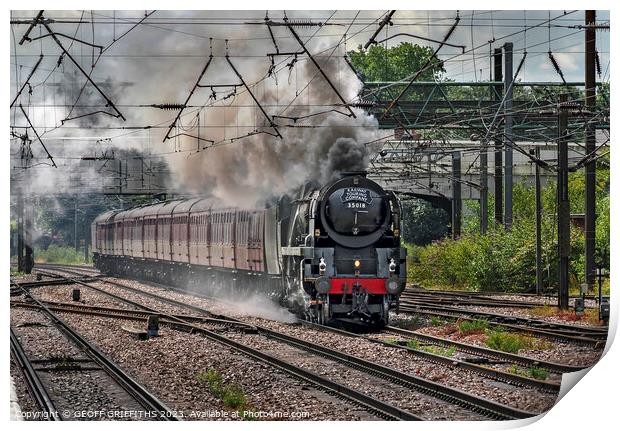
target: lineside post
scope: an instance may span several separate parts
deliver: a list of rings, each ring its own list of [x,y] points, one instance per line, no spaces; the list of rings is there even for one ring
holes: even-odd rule
[[[569,304],[569,258],[571,245],[570,244],[570,208],[568,190],[568,141],[567,136],[568,114],[566,103],[566,94],[560,95],[560,103],[558,107],[558,147],[557,151],[558,157],[557,189],[558,211],[558,249],[559,263],[558,267],[559,273],[558,307],[563,310],[568,310]]]
[[[495,131],[496,136],[494,140],[495,145],[494,162],[494,199],[495,227],[503,225],[503,165],[502,140],[498,135],[498,130]],[[494,63],[494,82],[500,82],[503,80],[502,69],[502,48],[496,48],[493,55]],[[501,103],[502,97],[502,85],[497,85],[493,90],[493,95],[492,100],[497,104]]]
[[[594,289],[595,281],[595,245],[596,223],[596,160],[594,159],[585,164],[585,281],[588,286],[588,290]],[[593,112],[595,108],[596,92],[595,58],[596,48],[596,38],[594,26],[596,19],[595,10],[587,10],[585,14],[585,22],[586,26],[585,35],[585,103],[586,111]],[[596,133],[593,124],[589,121],[586,128],[585,146],[587,155],[593,154],[596,150]]]
[[[462,198],[461,197],[461,153],[455,150],[452,154],[452,228],[452,233],[453,239],[459,239],[461,235]]]

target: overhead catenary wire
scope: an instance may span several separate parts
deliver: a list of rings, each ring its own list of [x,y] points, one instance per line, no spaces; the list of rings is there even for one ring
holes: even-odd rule
[[[189,111],[195,107],[199,110],[203,105],[195,104],[197,105],[188,105],[187,108],[187,112],[182,112],[184,113],[180,116],[191,115],[195,115],[195,113]],[[474,50],[469,53],[472,54],[470,59],[469,60],[470,62],[474,62],[478,61],[477,59],[482,57],[482,55],[478,56],[475,50]],[[159,126],[147,125],[143,125],[142,130],[152,130],[157,128],[161,128]],[[448,63],[451,61],[460,61],[462,60],[458,58],[458,56],[453,58],[448,54],[447,53],[448,59],[447,57],[445,61]],[[248,83],[248,86],[251,88],[255,85],[262,81],[258,81],[255,83]],[[528,45],[527,43],[526,36],[524,36],[524,51]],[[329,104],[325,104],[325,112],[329,112],[330,108]],[[527,26],[522,26],[523,31],[529,31],[526,29],[532,28],[532,27],[525,25]],[[197,130],[201,130],[201,128],[208,127],[205,125],[200,125]],[[485,119],[489,117],[485,115],[482,115],[478,118]],[[474,74],[477,73],[478,68],[474,66],[473,72],[474,70]],[[479,17],[477,13],[476,15],[476,24],[478,23],[479,19]],[[351,23],[351,27],[353,25],[359,26],[359,23]],[[359,21],[361,22],[368,22],[367,18],[362,20]],[[347,104],[351,104],[354,102],[349,100]],[[310,115],[314,115],[311,111],[307,114]],[[468,124],[462,123],[462,120],[461,120],[458,121],[460,122],[466,126]],[[318,58],[317,54],[312,53],[314,56]],[[347,37],[345,37],[345,41],[350,39]],[[130,130],[128,129],[120,129],[120,128],[117,130]],[[457,125],[460,123],[456,122],[453,124]],[[33,103],[32,106],[36,106],[36,103]],[[155,22],[160,22],[163,20],[158,20]],[[310,106],[312,104],[306,104],[306,106]],[[110,130],[114,130],[116,129],[110,128],[108,129]],[[494,24],[495,24],[495,21],[490,21]],[[211,127],[215,127],[219,125],[214,125]],[[529,55],[535,55],[535,53],[533,53]],[[499,28],[503,28],[500,26],[496,27]],[[282,38],[277,38],[278,41]],[[119,107],[124,106],[119,104]],[[81,106],[78,104],[76,104],[76,106]],[[138,125],[136,125],[136,131],[137,129]],[[290,105],[293,106],[299,106],[297,105]],[[480,19],[484,20],[484,17]],[[131,25],[135,25],[135,21],[134,23]],[[398,23],[394,24],[398,26]],[[555,53],[558,50],[554,50]],[[235,55],[231,55],[232,58]],[[287,116],[285,113],[283,116]],[[288,116],[291,117],[295,117],[293,116]],[[447,24],[443,24],[444,26]],[[473,25],[472,23],[472,27],[473,29]],[[111,56],[115,55],[111,54]],[[128,104],[126,105],[130,105],[132,104]],[[455,119],[458,117],[454,117]],[[73,127],[69,127],[69,129],[71,128]],[[96,108],[95,106],[92,107]],[[270,35],[269,38],[271,38]],[[444,21],[445,23],[445,18]],[[114,20],[117,21],[119,20]],[[256,56],[259,57],[261,56]],[[308,94],[307,92],[306,95]],[[235,105],[236,106],[239,104]],[[319,112],[321,111],[316,111]]]

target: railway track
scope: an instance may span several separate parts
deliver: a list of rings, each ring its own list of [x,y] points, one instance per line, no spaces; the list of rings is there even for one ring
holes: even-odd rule
[[[10,342],[11,354],[22,373],[28,387],[28,391],[31,395],[43,413],[42,417],[50,421],[62,420],[62,416],[58,414],[58,410],[49,395],[37,372],[36,372],[32,363],[25,352],[17,336],[12,328],[10,328]]]
[[[157,420],[178,420],[174,412],[154,395],[130,376],[114,362],[56,315],[51,309],[32,295],[26,288],[21,288],[25,297],[31,304],[38,306],[38,311],[44,314],[66,338],[69,342],[77,347],[88,357],[88,361],[96,364],[98,369],[102,370],[113,380],[134,400],[145,409],[144,411],[157,416]],[[44,411],[50,411],[54,408],[54,413],[49,417],[61,418],[39,378],[35,369],[19,344],[17,336],[12,329],[11,334],[11,346],[31,388],[36,400],[43,402]],[[18,283],[12,280],[12,284],[21,287]]]
[[[453,348],[462,353],[478,358],[478,361],[465,361],[428,352],[416,350],[405,345],[394,344],[340,329],[312,324],[311,322],[301,321],[304,325],[353,337],[362,337],[369,341],[397,348],[406,349],[411,353],[428,361],[443,365],[462,368],[487,377],[516,386],[537,388],[556,393],[559,389],[559,383],[543,381],[523,376],[482,365],[481,363],[490,362],[510,364],[528,368],[537,367],[552,373],[561,374],[565,372],[574,372],[584,368],[553,363],[467,344],[445,339],[415,333],[411,331],[393,327],[385,328],[383,332],[400,336],[409,340],[413,339],[425,344]],[[206,299],[222,301],[199,292],[187,292],[171,286],[164,286],[151,282],[155,286],[177,291],[181,293],[189,293]],[[226,320],[227,316],[217,315],[217,318]],[[188,305],[175,302],[174,305]],[[198,309],[193,311],[202,312],[205,310]]]
[[[515,316],[460,309],[462,308],[419,303],[414,305],[403,305],[399,306],[399,312],[441,317],[447,319],[457,319],[470,321],[479,320],[485,320],[497,326],[509,330],[522,332],[563,342],[567,342],[599,348],[606,344],[607,336],[607,328],[592,328],[574,325],[566,325]]]
[[[415,421],[424,419],[416,415],[356,390],[342,385],[329,379],[291,364],[276,357],[233,340],[182,318],[165,313],[115,294],[81,281],[75,283],[92,289],[98,292],[152,314],[156,314],[164,318],[164,323],[168,323],[178,330],[200,334],[206,337],[243,353],[254,359],[268,364],[287,373],[295,378],[311,384],[324,391],[335,395],[359,406],[379,417],[390,420],[410,420]],[[106,280],[101,281],[138,294],[148,293]],[[216,317],[220,323],[235,324],[242,324],[242,322],[236,322],[223,316]],[[160,297],[162,301],[174,305],[189,308],[186,304]],[[58,270],[70,273],[75,271],[72,269],[67,269],[63,267]],[[158,295],[143,295],[155,299]],[[58,267],[46,266],[51,269]],[[135,313],[128,311],[127,315]],[[119,310],[117,316],[122,314]],[[203,313],[209,313],[205,309]]]
[[[477,413],[484,417],[496,419],[513,419],[530,417],[536,414],[513,408],[430,381],[389,368],[324,346],[308,342],[267,328],[256,326],[259,334],[268,338],[318,356],[326,358],[340,364],[346,364],[347,369],[354,369],[383,380],[408,388],[413,389],[422,394],[436,398],[462,407],[466,409]],[[202,327],[186,322],[182,322],[192,326],[193,330],[244,352],[254,357],[289,371],[293,370],[294,375],[307,377],[307,371],[300,372],[299,367],[293,366],[249,347],[233,341]],[[186,309],[218,319],[232,321],[237,320],[220,315],[214,314],[205,309],[156,294],[127,286],[123,284],[107,280],[100,281],[133,293]],[[380,415],[392,419],[400,419],[417,420],[422,419],[400,409],[389,411],[395,408],[388,404],[388,408],[378,403],[376,399],[370,400],[364,395],[363,403],[376,409],[380,406]],[[136,302],[111,293],[85,282],[79,284],[89,287],[123,302],[136,306]],[[359,402],[361,394],[353,394],[340,384],[321,382],[322,387],[336,388]],[[158,313],[174,321],[175,316],[169,316],[164,313]],[[61,268],[60,270],[70,274],[74,271]]]
[[[496,292],[492,291],[488,292],[453,291],[441,290],[434,290],[422,289],[408,288],[403,292],[407,294],[409,293],[417,295],[433,296],[436,297],[442,296],[447,297],[457,297],[475,299],[496,301],[498,300],[492,297],[501,296],[508,296],[513,295],[523,297],[552,299],[557,301],[557,293],[546,293],[541,295],[534,293],[522,293]],[[594,300],[598,299],[598,295],[586,295],[584,299],[589,299]],[[570,299],[581,298],[580,294],[577,296],[571,295]],[[609,296],[603,296],[604,299],[609,299]]]
[[[384,328],[384,332],[428,344],[445,347],[454,347],[457,351],[494,361],[505,362],[518,365],[529,368],[534,367],[540,368],[550,372],[560,374],[574,372],[581,370],[586,367],[565,365],[541,360],[529,357],[491,349],[466,343],[459,342],[447,339],[419,333],[413,331],[391,326]]]
[[[510,308],[532,309],[545,306],[545,303],[526,301],[521,301],[505,299],[497,299],[472,295],[444,295],[432,293],[423,293],[413,292],[405,290],[401,295],[400,299],[402,304],[425,302],[431,302],[437,304],[444,305],[442,304],[457,306],[473,306],[503,308],[503,307]],[[595,307],[586,307],[590,309]]]
[[[555,393],[561,388],[559,383],[543,381],[492,368],[473,362],[469,362],[428,352],[418,350],[402,345],[395,344],[379,340],[357,333],[328,326],[320,325],[305,321],[300,323],[308,327],[351,337],[362,338],[368,341],[395,348],[401,348],[427,361],[446,366],[461,368],[492,379],[516,386],[536,388]],[[456,347],[458,351],[463,353],[492,361],[516,365],[528,368],[535,367],[544,369],[552,373],[561,374],[565,372],[573,372],[583,369],[583,367],[576,367],[542,361],[535,359],[493,350],[430,336],[421,335],[416,338],[412,337],[413,332],[392,327],[388,327],[382,332],[403,336],[407,334],[407,339],[417,339],[423,343],[439,346]],[[191,294],[205,299],[226,302],[199,292],[183,290],[170,286],[164,286],[154,283],[149,283],[155,286],[187,294]],[[198,309],[194,311],[202,312],[206,310]]]

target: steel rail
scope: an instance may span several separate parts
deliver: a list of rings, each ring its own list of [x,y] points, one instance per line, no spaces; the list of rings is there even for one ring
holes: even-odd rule
[[[177,318],[173,323],[187,332],[199,333],[210,339],[239,351],[251,357],[283,371],[298,379],[303,380],[336,395],[361,406],[377,416],[392,420],[409,420],[414,421],[423,420],[421,417],[358,391],[342,385],[333,381],[256,349],[243,344],[199,326],[194,325]],[[145,295],[173,305],[179,305],[188,308],[200,310],[204,313],[214,315],[207,310],[167,298],[107,280],[103,282],[137,293]],[[117,299],[135,305],[139,304],[115,294],[107,293]],[[85,283],[79,282],[84,286],[93,288],[98,291],[105,291]],[[156,313],[157,311],[149,307],[141,306]],[[63,270],[70,274],[70,270]],[[166,315],[166,313],[157,313],[161,315]],[[234,319],[228,319],[231,323]]]
[[[493,322],[495,326],[499,326],[518,332],[523,332],[548,338],[563,342],[571,342],[582,345],[594,346],[595,348],[602,347],[606,344],[606,340],[603,340],[580,336],[561,334],[557,332],[516,325],[505,323],[499,323]],[[421,308],[407,307],[400,306],[399,310],[409,313],[443,317],[452,319],[457,317],[463,320],[473,321],[478,319],[471,317],[467,317],[459,316],[459,314],[468,314],[465,312],[460,311],[456,312],[446,312],[422,310]]]
[[[445,366],[462,368],[493,379],[518,386],[532,387],[556,393],[560,390],[559,383],[547,382],[483,366],[478,364],[419,350],[414,349],[404,345],[394,344],[334,328],[318,325],[308,322],[302,323],[317,329],[335,332],[346,336],[362,338],[370,342],[378,343],[388,347],[404,349],[430,362]],[[147,317],[154,314],[147,311],[91,306],[79,304],[61,303],[46,301],[41,301],[51,310],[56,312],[98,316],[106,318],[113,318],[144,322]],[[239,321],[225,320],[201,316],[185,315],[173,315],[173,318],[195,323],[212,324],[219,324],[227,326],[239,326],[247,330],[258,332],[258,327]],[[191,327],[183,327],[177,320],[161,319],[159,323],[163,326],[170,326],[174,329],[182,329],[187,332],[191,332]],[[10,306],[32,309],[40,309],[39,305],[23,302],[12,301]],[[534,361],[527,365],[553,370],[541,366],[538,362]],[[576,371],[583,368],[577,367],[571,371]],[[415,338],[407,335],[409,339]],[[516,362],[509,360],[510,364]],[[565,371],[556,371],[560,373]]]
[[[525,418],[535,416],[537,413],[531,413],[479,397],[450,387],[387,367],[361,358],[314,343],[262,327],[258,327],[260,333],[264,334],[271,338],[327,358],[364,372],[415,390],[419,392],[451,403],[492,418],[505,420]]]
[[[64,279],[59,279],[45,280],[26,282],[21,282],[18,284],[11,279],[11,284],[18,285],[22,288],[27,289],[50,286],[55,285],[60,285],[73,284],[74,282],[70,280]],[[90,276],[86,276],[78,279],[84,281],[89,281],[95,278]]]
[[[36,372],[30,360],[26,354],[19,340],[11,326],[10,333],[11,353],[15,359],[16,363],[21,369],[29,390],[35,401],[46,415],[45,416],[46,420],[60,421],[62,418],[39,377]]]
[[[337,328],[317,324],[310,322],[303,322],[303,323],[316,329],[332,332],[351,337],[361,338],[374,343],[387,347],[402,349],[425,360],[439,365],[462,369],[512,385],[522,387],[530,387],[557,394],[560,389],[560,383],[546,381],[533,378],[488,367],[478,364],[430,352],[420,350],[401,344],[393,343]],[[507,361],[503,358],[502,362],[517,363],[514,361]],[[427,343],[435,345],[443,345],[440,343]],[[469,353],[460,349],[456,349],[464,353]]]
[[[590,327],[564,324],[535,319],[496,313],[492,313],[473,310],[469,310],[443,305],[437,305],[431,302],[416,301],[409,304],[401,304],[407,307],[418,307],[428,309],[468,314],[485,318],[497,322],[511,322],[515,324],[531,326],[537,328],[558,332],[585,333],[595,336],[603,335],[607,337],[608,327]]]
[[[98,316],[109,318],[116,318],[139,321],[142,321],[151,316],[155,315],[163,317],[159,324],[168,325],[178,325],[181,321],[185,321],[197,323],[208,323],[241,327],[246,330],[257,331],[255,326],[241,321],[227,320],[209,317],[188,315],[172,315],[161,313],[155,313],[145,310],[131,310],[119,308],[92,306],[81,304],[62,303],[47,301],[40,301],[52,311]],[[40,309],[39,305],[26,302],[10,301],[10,307],[16,307],[34,309]]]
[[[138,402],[150,412],[157,412],[159,420],[179,420],[171,409],[143,386],[131,377],[97,348],[89,342],[65,322],[61,319],[39,300],[31,295],[31,293],[24,289],[24,295],[34,303],[40,306],[41,311],[72,341],[81,348],[85,350],[95,361],[101,367],[126,391]]]
[[[573,366],[544,361],[529,357],[511,353],[499,351],[483,347],[433,336],[419,333],[401,328],[390,326],[383,329],[386,332],[431,344],[451,347],[455,347],[459,351],[469,354],[493,360],[508,361],[526,367],[538,367],[554,373],[567,373],[579,371],[587,367]]]
[[[298,339],[294,337],[262,327],[255,326],[261,334],[301,349],[326,357],[339,363],[344,362],[351,367],[362,371],[416,390],[421,393],[455,404],[488,417],[499,419],[515,419],[529,417],[537,414],[517,409],[466,393],[444,385],[382,366],[351,355],[346,354],[326,347]],[[108,280],[103,282],[173,305],[186,308],[209,315],[215,315],[206,309],[131,287]],[[548,385],[544,385],[548,391],[552,388]],[[169,290],[177,290],[167,285]],[[227,316],[217,315],[220,319]],[[233,320],[238,319],[227,318]]]
[[[557,296],[548,293],[540,295],[535,293],[515,293],[496,291],[483,292],[477,291],[464,291],[460,290],[456,291],[451,291],[431,289],[430,290],[424,289],[420,289],[408,288],[402,293],[407,294],[433,295],[452,296],[476,297],[482,299],[493,299],[485,297],[502,296],[512,296],[510,295],[518,296],[544,298],[551,298],[557,300]],[[596,295],[586,295],[586,299],[595,299]],[[570,298],[581,298],[581,295],[573,296]]]
[[[497,299],[477,296],[475,295],[456,295],[452,297],[442,295],[438,295],[426,293],[405,292],[401,294],[401,301],[416,300],[430,300],[441,303],[449,303],[455,305],[474,305],[500,307],[527,308],[532,308],[548,306],[554,307],[556,305],[537,302],[513,300],[507,299]]]

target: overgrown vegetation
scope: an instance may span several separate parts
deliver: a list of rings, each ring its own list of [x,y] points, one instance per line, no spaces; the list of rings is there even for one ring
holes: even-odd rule
[[[226,407],[236,410],[242,409],[247,406],[247,399],[243,389],[240,385],[233,383],[225,384],[222,376],[220,372],[213,368],[211,368],[205,372],[198,373],[196,377],[199,382],[207,385],[208,389],[212,395],[221,400]]]
[[[447,357],[452,357],[456,352],[456,347],[453,346],[449,347],[433,346],[435,345],[421,346],[417,340],[412,339],[407,341],[406,346],[409,348],[416,350],[430,353]]]
[[[535,209],[534,188],[518,182],[514,187],[514,221],[512,229],[506,231],[503,227],[493,228],[485,235],[479,234],[479,207],[477,203],[467,202],[461,239],[457,240],[446,238],[423,247],[409,245],[409,280],[428,288],[481,291],[535,292]],[[555,183],[551,182],[542,189],[543,210],[542,229],[542,255],[545,268],[543,272],[543,285],[550,289],[557,288],[557,216]],[[597,195],[596,250],[598,265],[609,270],[610,262],[609,169],[602,168],[597,171]],[[570,283],[572,291],[576,292],[584,279],[584,234],[578,227],[571,225]],[[571,213],[583,213],[585,178],[582,170],[569,175],[569,193],[571,204]],[[489,205],[489,220],[493,220],[493,201]],[[604,159],[601,164],[609,162]]]
[[[547,371],[544,370],[540,368],[535,367],[531,367],[529,370],[529,376],[535,379],[541,380],[545,380],[546,379],[548,375]]]
[[[16,277],[23,276],[24,274],[23,272],[17,271],[17,269],[13,267],[11,267],[10,270],[10,277]]]
[[[436,327],[441,326],[447,323],[445,320],[438,316],[432,316],[430,320],[430,325]]]
[[[465,320],[460,322],[458,325],[460,332],[465,335],[476,333],[484,333],[489,327],[489,321],[481,319],[476,320],[470,321]]]
[[[543,369],[536,367],[531,367],[525,370],[524,370],[515,364],[512,364],[507,370],[509,373],[521,376],[533,378],[539,380],[546,380],[548,376],[548,372]]]
[[[420,350],[420,345],[418,341],[414,339],[409,339],[411,340],[408,340],[406,345],[410,348],[416,350]]]
[[[35,262],[40,263],[74,264],[81,264],[85,263],[83,250],[77,251],[73,247],[53,245],[51,245],[46,249],[37,248],[34,250]],[[86,263],[92,263],[92,253],[89,253],[88,260]]]
[[[456,347],[452,346],[450,347],[430,346],[426,346],[421,349],[424,351],[438,355],[448,357],[453,357],[456,352]]]
[[[517,353],[521,350],[544,350],[549,348],[549,344],[541,340],[526,335],[515,333],[506,332],[497,329],[493,330],[487,330],[487,336],[486,343],[488,347],[492,349],[510,353]]]
[[[429,58],[431,58],[431,65],[419,75],[418,81],[433,81],[441,78],[445,70],[442,63],[437,57],[433,57],[433,48],[407,42],[404,42],[386,49],[382,44],[371,45],[369,49],[364,50],[361,45],[355,50],[347,53],[353,66],[365,82],[380,81],[395,81],[404,79],[423,67]]]
[[[533,316],[540,317],[554,317],[568,321],[585,321],[591,324],[597,325],[602,323],[599,319],[598,309],[590,308],[585,309],[583,314],[579,315],[573,310],[561,310],[556,306],[543,305],[543,306],[531,308],[530,312]]]

